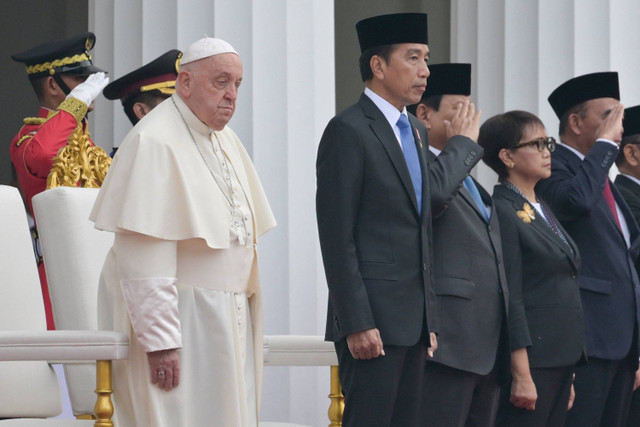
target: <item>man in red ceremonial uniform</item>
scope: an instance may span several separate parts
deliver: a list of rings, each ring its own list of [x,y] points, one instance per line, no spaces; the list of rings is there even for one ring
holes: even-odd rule
[[[68,39],[47,42],[12,56],[15,61],[25,63],[28,76],[40,103],[38,117],[24,118],[24,124],[10,145],[10,155],[29,214],[33,216],[32,197],[45,190],[47,178],[52,167],[52,161],[62,147],[66,146],[70,136],[80,125],[83,132],[87,132],[86,114],[93,109],[93,102],[109,81],[104,72],[93,65],[89,52],[94,46],[96,36],[92,33],[85,33]],[[48,329],[54,329],[51,307],[43,263],[38,255],[38,264],[46,312]]]

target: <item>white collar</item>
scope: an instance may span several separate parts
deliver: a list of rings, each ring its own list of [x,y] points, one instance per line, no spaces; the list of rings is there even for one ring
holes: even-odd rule
[[[566,148],[578,156],[581,161],[584,160],[585,156],[584,154],[583,154],[573,147],[566,144],[560,141],[558,141],[557,144],[562,146]]]
[[[372,90],[370,88],[366,87],[364,91],[364,94],[369,97],[383,114],[392,127],[395,127],[399,118],[401,114],[403,114],[408,117],[406,107],[404,107],[402,112],[398,111],[399,110],[386,100],[377,94]]]
[[[640,179],[639,179],[635,177],[624,173],[620,173],[620,175],[624,176],[631,180],[637,184],[640,185]]]

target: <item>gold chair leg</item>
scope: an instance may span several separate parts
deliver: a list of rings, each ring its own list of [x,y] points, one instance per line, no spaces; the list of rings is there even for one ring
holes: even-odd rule
[[[328,412],[329,419],[331,423],[329,427],[342,427],[342,419],[344,408],[344,398],[341,389],[338,366],[331,366],[330,392],[329,397],[331,401]]]
[[[96,418],[94,415],[90,414],[81,414],[75,416],[76,420],[95,420]]]
[[[112,363],[109,359],[108,361],[96,361],[96,380],[97,384],[96,388],[97,400],[94,410],[96,417],[95,427],[113,427],[112,417],[114,412],[114,408],[110,396],[112,393]]]

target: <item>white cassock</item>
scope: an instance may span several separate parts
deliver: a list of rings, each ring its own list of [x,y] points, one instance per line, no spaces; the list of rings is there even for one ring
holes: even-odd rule
[[[98,229],[116,232],[115,242],[105,261],[99,291],[99,328],[129,333],[131,342],[129,360],[114,363],[114,384],[115,422],[118,427],[163,427],[256,426],[257,422],[262,371],[262,310],[256,251],[257,238],[276,224],[260,182],[248,155],[236,135],[229,127],[213,132],[190,111],[176,93],[152,111],[129,133],[121,145],[107,175],[90,216]],[[179,347],[181,376],[179,386],[168,393],[152,385],[146,352]],[[240,214],[242,232],[232,225],[232,203]]]

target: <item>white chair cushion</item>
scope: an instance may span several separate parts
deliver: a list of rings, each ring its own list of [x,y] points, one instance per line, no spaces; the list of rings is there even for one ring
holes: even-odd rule
[[[337,366],[338,364],[334,343],[325,341],[322,336],[277,335],[269,335],[264,337],[264,360],[265,366]]]
[[[45,191],[35,196],[32,201],[42,247],[52,303],[56,329],[75,330],[84,329],[97,330],[97,291],[99,278],[106,255],[113,243],[113,233],[95,230],[89,216],[99,189],[93,188],[57,187]],[[79,366],[65,366],[65,374],[71,403],[74,414],[92,413],[95,402],[95,365],[83,365]]]
[[[260,422],[258,427],[310,427],[312,426],[297,424],[281,422]]]
[[[0,426],[5,427],[19,426],[20,427],[87,427],[94,426],[95,421],[91,420],[79,420],[57,419],[43,419],[39,420],[35,419],[12,419],[10,420],[0,420]]]
[[[97,329],[97,290],[99,278],[106,255],[113,243],[113,233],[96,230],[88,218],[99,189],[91,188],[57,187],[40,193],[33,198],[34,213],[41,241],[46,271],[52,300],[56,329]]]
[[[0,272],[0,330],[6,331],[27,330],[37,332],[44,332],[46,328],[42,295],[24,204],[16,188],[0,185]],[[0,362],[0,418],[30,415],[44,417],[58,415],[61,411],[61,402],[56,375],[52,368],[45,362]]]

